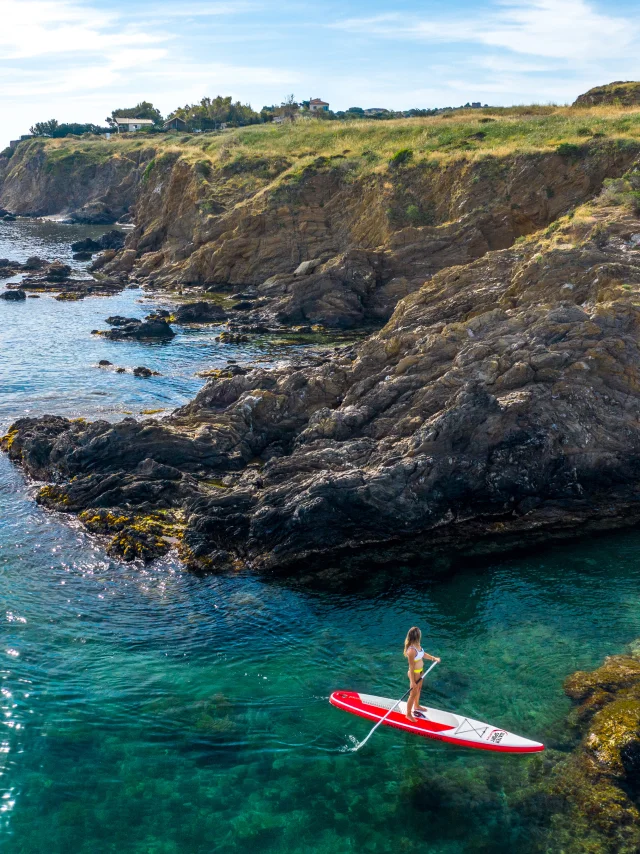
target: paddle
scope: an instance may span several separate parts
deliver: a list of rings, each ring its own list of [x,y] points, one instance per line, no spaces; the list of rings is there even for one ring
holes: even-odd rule
[[[352,750],[355,752],[365,745],[375,731],[407,697],[412,689],[410,688],[389,710],[373,727],[367,736]],[[419,679],[418,682],[422,681],[436,665],[439,661],[433,661],[429,668],[425,671]]]

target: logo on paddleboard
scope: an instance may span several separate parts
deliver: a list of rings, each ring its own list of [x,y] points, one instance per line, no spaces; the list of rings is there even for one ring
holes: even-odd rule
[[[499,744],[507,733],[503,730],[494,730],[489,737],[488,741],[495,744]]]

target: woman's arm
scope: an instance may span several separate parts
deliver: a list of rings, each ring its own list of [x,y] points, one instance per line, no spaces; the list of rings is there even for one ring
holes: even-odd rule
[[[434,661],[440,663],[441,659],[438,657],[433,656],[425,652],[425,657],[432,661]]]

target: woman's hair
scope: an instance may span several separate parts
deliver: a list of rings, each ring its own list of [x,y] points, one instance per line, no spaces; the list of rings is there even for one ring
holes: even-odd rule
[[[407,656],[407,651],[409,647],[416,644],[420,644],[421,638],[421,630],[415,626],[410,628],[407,634],[404,644],[404,655]]]

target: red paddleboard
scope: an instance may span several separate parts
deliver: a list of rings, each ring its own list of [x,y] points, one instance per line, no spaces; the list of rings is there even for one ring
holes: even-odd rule
[[[465,747],[505,753],[531,753],[543,751],[544,745],[509,732],[486,723],[452,713],[430,708],[425,712],[415,712],[421,716],[413,723],[406,718],[406,704],[402,701],[383,723],[388,726],[394,727],[414,734]],[[397,701],[386,698],[346,691],[336,691],[330,697],[330,704],[376,723],[387,714]]]

